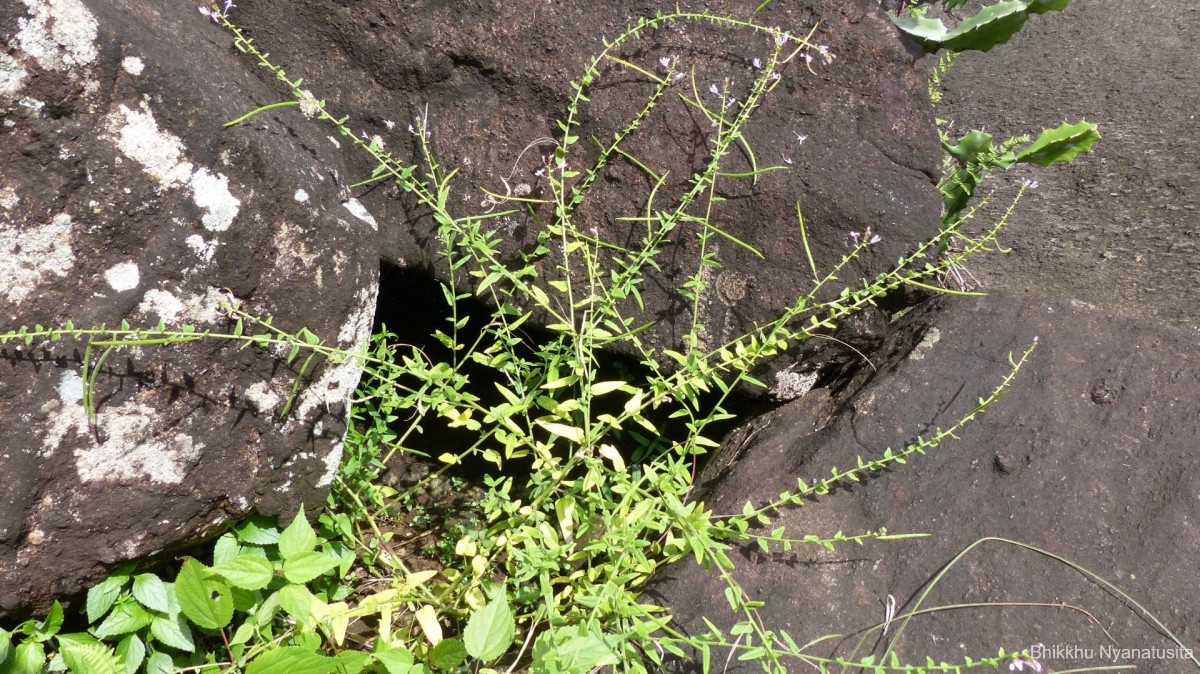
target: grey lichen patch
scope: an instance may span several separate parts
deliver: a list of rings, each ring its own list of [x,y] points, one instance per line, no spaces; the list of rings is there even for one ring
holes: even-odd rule
[[[923,336],[921,341],[915,346],[910,355],[911,360],[919,361],[924,359],[927,353],[940,341],[941,335],[940,330],[936,327],[930,327]]]
[[[378,230],[378,223],[374,217],[359,200],[355,198],[351,198],[342,204],[353,216],[369,225],[374,230]]]
[[[228,299],[222,290],[210,286],[201,294],[177,292],[173,293],[160,288],[148,290],[144,295],[136,310],[138,314],[150,318],[156,318],[171,326],[183,323],[202,326],[215,324],[222,316],[222,303]]]
[[[121,64],[124,71],[134,76],[139,76],[144,70],[144,62],[138,56],[128,56],[123,59]]]
[[[245,390],[243,395],[255,409],[259,414],[269,414],[273,412],[277,409],[282,401],[282,397],[275,389],[270,382],[265,381],[258,382],[250,386]]]
[[[734,306],[746,297],[749,282],[746,277],[734,271],[727,270],[721,272],[718,276],[715,283],[715,289],[718,299],[727,306]]]
[[[80,444],[73,452],[77,474],[82,482],[130,482],[147,480],[160,484],[177,484],[183,481],[196,462],[203,446],[187,434],[162,430],[163,422],[152,407],[131,400],[113,408],[98,410],[95,424],[101,438],[99,442],[90,431],[86,412],[81,403],[83,383],[78,373],[71,371],[62,376],[58,387],[59,401],[49,417],[47,428],[43,429],[43,456],[51,456],[65,439],[73,438]]]
[[[148,106],[143,103],[141,110],[134,110],[122,104],[109,116],[108,125],[114,141],[122,154],[138,163],[144,171],[157,181],[163,190],[186,185],[191,191],[193,202],[205,211],[201,223],[207,231],[220,232],[227,230],[233,224],[242,203],[230,193],[228,178],[220,173],[214,173],[203,167],[194,169],[192,163],[186,160],[185,147],[179,138],[160,128]]]
[[[143,110],[134,110],[122,104],[109,118],[109,127],[114,133],[114,140],[122,154],[138,163],[146,173],[156,180],[163,189],[174,187],[190,179],[192,165],[184,160],[184,146],[180,139],[159,128],[154,116],[143,103]]]
[[[6,105],[16,100],[25,83],[28,73],[19,63],[5,52],[0,51],[0,104]]]
[[[18,306],[39,286],[51,278],[66,276],[74,266],[75,258],[72,246],[74,235],[70,214],[62,213],[57,215],[47,224],[30,227],[22,227],[9,223],[0,223],[0,288],[4,288],[8,300]]]
[[[795,372],[795,364],[775,374],[775,383],[769,391],[777,400],[784,401],[794,400],[807,393],[813,388],[819,377],[817,372]]]
[[[18,19],[18,31],[11,44],[36,61],[43,69],[57,71],[69,71],[90,65],[98,57],[97,38],[97,22],[88,9],[78,0],[23,0],[31,16]]]
[[[137,264],[131,261],[116,264],[104,272],[104,276],[106,281],[111,288],[118,292],[124,292],[136,288],[140,281],[140,272]]]
[[[228,179],[222,174],[213,174],[201,167],[192,175],[191,184],[193,192],[193,203],[206,211],[202,218],[202,223],[206,230],[217,232],[225,231],[231,226],[239,211],[241,202],[230,193],[228,186]]]

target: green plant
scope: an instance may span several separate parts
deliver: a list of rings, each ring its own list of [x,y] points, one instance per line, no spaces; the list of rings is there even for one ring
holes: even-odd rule
[[[930,53],[943,49],[958,51],[968,50],[987,51],[996,46],[1006,42],[1021,29],[1030,15],[1062,10],[1068,5],[1069,0],[1005,0],[980,9],[977,13],[962,21],[954,29],[948,29],[940,19],[928,18],[925,11],[909,12],[908,16],[902,17],[889,12],[888,16],[899,29],[908,35]],[[967,0],[942,0],[947,10],[964,4]]]
[[[941,233],[874,278],[840,285],[849,264],[878,241],[877,235],[859,235],[830,270],[807,258],[814,286],[775,320],[724,343],[712,345],[701,315],[721,241],[751,249],[710,217],[723,185],[787,166],[758,166],[744,132],[790,62],[829,63],[833,55],[804,37],[736,17],[678,11],[639,20],[608,43],[575,83],[547,166],[548,198],[492,193],[487,213],[455,214],[454,171],[442,168],[432,150],[425,116],[413,126],[416,161],[408,161],[354,130],[264,54],[219,10],[210,14],[233,34],[236,47],[274,74],[294,98],[246,114],[292,107],[333,127],[378,165],[362,184],[391,180],[429,212],[444,253],[444,292],[451,316],[434,337],[450,355],[439,363],[382,331],[361,354],[334,350],[307,329],[288,333],[230,303],[228,333],[157,328],[22,328],[0,335],[0,341],[85,340],[85,401],[92,415],[102,362],[114,348],[222,338],[240,346],[285,347],[289,364],[303,355],[301,373],[321,358],[352,360],[365,369],[345,455],[318,534],[299,516],[282,532],[261,522],[246,523],[217,541],[211,566],[188,557],[171,583],[123,568],[89,593],[88,619],[97,624],[81,647],[59,635],[53,620],[23,625],[16,656],[37,672],[48,655],[40,644],[56,638],[62,667],[77,671],[198,671],[426,672],[488,667],[579,674],[607,665],[642,673],[662,664],[664,655],[699,651],[707,671],[714,648],[732,649],[776,672],[791,664],[932,672],[999,666],[1014,654],[940,665],[819,657],[784,631],[770,629],[738,584],[728,549],[745,542],[771,547],[856,545],[905,537],[883,531],[794,535],[770,526],[772,514],[907,461],[939,445],[1007,392],[1030,351],[1013,360],[1011,373],[952,427],[873,457],[730,515],[714,514],[692,496],[699,457],[719,446],[710,428],[732,416],[726,407],[731,391],[744,384],[763,385],[747,375],[752,366],[833,329],[844,318],[907,286],[937,290],[936,281],[974,254],[993,246],[1006,217],[976,237],[962,236],[957,215]],[[484,479],[480,526],[460,526],[441,570],[416,571],[395,551],[389,526],[408,496],[375,481],[396,451],[433,453],[446,468],[474,458],[496,469]],[[619,56],[622,47],[673,22],[704,22],[761,35],[764,43],[755,77],[736,102],[725,88],[713,106],[671,60],[662,75]],[[623,144],[670,94],[713,123],[708,157],[682,196],[667,204],[656,196],[666,179],[651,157],[634,157]],[[695,237],[702,260],[679,287],[693,316],[681,349],[656,352],[643,344],[636,319],[642,285],[674,235]],[[721,576],[736,626],[689,637],[676,630],[667,610],[646,601],[640,591],[657,570],[690,557]],[[643,211],[625,217],[645,229],[641,239],[624,248],[603,240],[573,217],[608,163],[620,158],[641,169],[654,187]],[[579,120],[605,63],[650,79],[655,88],[639,115],[591,152],[580,142]],[[536,246],[516,264],[503,260],[491,219],[548,206]],[[640,354],[640,375],[606,375],[603,351],[618,341]],[[422,435],[438,425],[472,433],[470,446],[455,452],[422,445]],[[532,345],[521,330],[535,313],[546,319],[551,336]],[[461,306],[474,295],[487,301],[492,314],[475,326]],[[366,648],[351,647],[346,637],[351,624],[370,624]],[[737,148],[750,158],[749,171],[730,166]],[[80,669],[73,653],[86,651],[98,669]],[[485,390],[469,373],[481,368],[491,375]],[[807,249],[807,233],[798,203],[796,228]],[[955,149],[982,167],[982,145],[975,153]]]

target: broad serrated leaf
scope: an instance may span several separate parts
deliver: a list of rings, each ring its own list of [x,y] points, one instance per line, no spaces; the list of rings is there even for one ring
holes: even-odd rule
[[[492,661],[507,651],[511,644],[515,633],[515,624],[512,612],[506,601],[501,599],[490,601],[481,609],[472,614],[463,633],[463,642],[467,652],[472,657],[484,662]]]
[[[99,626],[95,629],[94,634],[98,639],[107,639],[111,637],[134,632],[150,624],[154,617],[146,609],[134,601],[125,600],[118,603]]]
[[[467,658],[467,652],[462,642],[457,639],[445,639],[437,644],[429,653],[428,660],[430,666],[438,670],[452,671],[459,667]]]
[[[283,587],[274,595],[282,608],[295,620],[306,623],[310,620],[312,613],[312,606],[316,598],[307,588],[302,585],[291,584]]]
[[[317,537],[306,519],[303,506],[301,506],[300,510],[289,526],[280,534],[278,545],[281,556],[286,560],[299,554],[312,551],[315,547],[318,541]]]
[[[269,545],[278,543],[280,536],[279,530],[262,517],[254,517],[234,529],[237,539],[243,542],[258,545]]]
[[[3,629],[0,629],[0,664],[6,662],[12,651],[12,640],[11,635],[12,633]]]
[[[328,674],[335,671],[338,665],[335,659],[315,653],[308,649],[297,646],[287,646],[268,651],[250,663],[245,670],[246,674]]]
[[[888,13],[889,19],[903,32],[919,44],[928,52],[934,52],[939,49],[948,32],[947,28],[940,20],[921,17],[901,17]]]
[[[358,674],[366,668],[371,659],[371,655],[362,651],[352,650],[338,652],[334,657],[337,668],[334,670],[340,674]]]
[[[61,635],[58,640],[60,651],[64,662],[71,672],[79,674],[125,674],[125,669],[120,659],[113,651],[87,635]]]
[[[212,571],[225,579],[231,586],[250,591],[262,589],[268,585],[274,577],[274,567],[270,561],[256,555],[242,554],[214,567]]]
[[[120,658],[124,666],[124,674],[135,674],[138,670],[145,659],[146,653],[146,647],[142,640],[135,634],[131,634],[121,641],[118,645],[115,650],[116,655]]]
[[[140,574],[134,578],[132,589],[133,597],[143,606],[150,609],[166,613],[169,609],[166,586],[162,580],[153,574]]]
[[[193,558],[186,558],[175,582],[175,591],[183,614],[194,624],[205,629],[216,629],[226,626],[231,621],[233,613],[233,603],[230,590],[223,580],[210,576],[209,570]]]
[[[1023,0],[1007,0],[982,9],[974,15],[964,20],[944,37],[940,47],[954,51],[972,50],[987,51],[996,46],[1006,42],[1021,29],[1028,17]]]
[[[161,652],[157,652],[150,655],[146,662],[145,674],[175,674],[176,668],[170,656]]]
[[[213,554],[213,563],[214,567],[222,564],[232,559],[238,555],[241,549],[236,536],[231,532],[229,532],[219,538],[214,545]]]
[[[1069,162],[1081,153],[1089,151],[1094,143],[1101,137],[1097,125],[1084,120],[1074,124],[1064,124],[1054,129],[1044,131],[1032,144],[1017,154],[1017,161],[1047,166],[1059,162]]]
[[[195,650],[194,638],[189,627],[182,614],[157,616],[150,622],[150,632],[156,641],[164,645],[189,653]]]
[[[409,651],[403,648],[393,648],[388,650],[376,653],[374,655],[375,660],[382,665],[388,674],[409,674],[414,668],[414,657]]]
[[[304,584],[326,573],[339,565],[341,560],[333,556],[318,552],[303,552],[284,560],[283,571],[285,578],[292,583]]]
[[[958,143],[954,145],[943,143],[943,149],[961,164],[967,164],[981,153],[992,150],[993,138],[991,134],[977,130],[973,130],[960,138]]]

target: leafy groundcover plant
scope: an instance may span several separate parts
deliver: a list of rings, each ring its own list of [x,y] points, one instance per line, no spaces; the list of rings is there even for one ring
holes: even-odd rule
[[[86,595],[87,632],[63,633],[63,609],[0,633],[0,668],[7,672],[234,672],[286,674],[532,671],[551,674],[585,674],[605,667],[638,673],[658,669],[667,657],[697,654],[707,672],[716,653],[759,662],[765,670],[952,672],[1030,663],[1027,654],[1001,652],[953,663],[902,663],[896,658],[828,658],[763,622],[756,602],[741,592],[728,550],[739,544],[786,550],[798,545],[838,546],[904,537],[883,530],[825,536],[771,528],[771,516],[935,448],[1007,392],[1035,345],[1012,359],[1012,371],[953,426],[794,487],[766,503],[747,503],[740,516],[716,516],[691,496],[698,459],[718,445],[712,425],[729,420],[728,397],[740,385],[762,385],[747,376],[753,366],[833,329],[841,319],[906,286],[945,291],[971,255],[993,249],[1005,219],[969,233],[975,190],[985,172],[1024,160],[1045,165],[1074,158],[1099,136],[1087,122],[1050,131],[1022,150],[1027,138],[995,145],[986,133],[945,141],[948,154],[943,231],[875,277],[843,285],[838,276],[877,239],[860,235],[833,269],[819,269],[809,254],[814,286],[775,320],[715,347],[703,348],[701,311],[719,239],[743,245],[706,216],[726,181],[751,180],[774,165],[732,175],[724,166],[739,147],[753,154],[743,133],[793,61],[810,68],[828,66],[831,54],[805,37],[743,18],[677,11],[640,19],[609,41],[576,81],[545,168],[547,197],[492,193],[486,213],[454,215],[454,172],[437,163],[425,118],[414,121],[415,160],[397,156],[335,115],[297,79],[293,80],[229,20],[228,7],[203,11],[231,32],[236,48],[278,78],[292,98],[252,112],[289,106],[330,126],[372,158],[378,168],[362,184],[390,180],[429,212],[444,253],[447,323],[433,336],[448,355],[435,361],[383,329],[362,353],[339,351],[305,328],[288,332],[229,301],[227,332],[133,328],[23,327],[0,336],[0,342],[70,340],[85,343],[85,402],[91,412],[97,371],[112,349],[209,339],[290,352],[285,360],[352,360],[365,368],[343,465],[315,531],[302,510],[285,529],[258,519],[239,524],[208,549],[153,572],[122,566]],[[648,69],[619,57],[622,48],[665,25],[700,22],[761,35],[763,52],[746,96],[711,105],[673,61]],[[471,460],[488,466],[470,515],[431,533],[436,560],[409,554],[414,495],[384,485],[378,478],[397,453],[421,451],[424,436],[439,427],[468,433],[468,447],[436,457],[445,469]],[[622,145],[667,95],[676,95],[714,124],[707,160],[681,197],[668,203],[655,197],[666,178],[652,170],[653,158],[631,156]],[[703,253],[679,289],[694,317],[681,350],[655,353],[639,337],[640,289],[672,236],[694,237]],[[732,629],[688,636],[675,629],[669,610],[646,601],[641,591],[657,569],[689,558],[718,574],[737,622]],[[609,162],[620,155],[643,170],[655,188],[642,211],[626,215],[644,231],[640,240],[620,247],[580,227],[573,216]],[[654,82],[656,88],[639,114],[597,150],[581,150],[578,131],[588,92],[611,63]],[[536,206],[550,206],[536,245],[515,265],[504,262],[492,220]],[[640,374],[611,375],[603,351],[619,342],[640,355]],[[547,318],[547,338],[531,344],[522,327],[535,314]],[[464,306],[480,298],[489,308],[485,319],[473,319]],[[800,205],[795,226],[805,235]]]

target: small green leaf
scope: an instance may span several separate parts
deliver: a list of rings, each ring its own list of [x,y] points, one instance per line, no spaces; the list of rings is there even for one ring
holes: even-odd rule
[[[301,584],[306,583],[326,573],[339,565],[341,560],[336,557],[315,551],[299,553],[290,558],[285,559],[283,565],[283,573],[288,582]]]
[[[0,665],[6,662],[12,651],[12,640],[11,635],[12,633],[3,629],[0,629]]]
[[[140,574],[134,578],[132,589],[133,596],[143,607],[162,612],[168,612],[167,592],[165,585],[161,579],[152,574]]]
[[[494,660],[507,651],[512,643],[515,631],[515,624],[512,612],[506,601],[502,597],[488,602],[483,608],[473,613],[463,633],[463,641],[468,654],[481,661],[486,662]]]
[[[292,522],[281,534],[279,540],[279,550],[281,555],[285,560],[302,553],[312,551],[315,547],[318,541],[317,537],[306,519],[303,506],[302,506]]]
[[[175,589],[183,614],[194,624],[205,629],[217,629],[228,625],[233,616],[233,603],[230,589],[223,581],[210,576],[210,571],[195,559],[186,558],[175,583]]]
[[[257,555],[241,554],[224,563],[213,567],[213,572],[223,577],[234,587],[251,591],[265,588],[274,577],[274,567],[270,561]]]
[[[17,646],[15,650],[15,657],[12,663],[11,674],[40,674],[47,660],[44,645],[40,642],[27,640]]]
[[[317,654],[305,648],[296,646],[288,646],[268,651],[250,663],[245,670],[246,674],[328,674],[335,671],[338,665],[337,661],[331,658]]]
[[[61,605],[56,599],[53,603],[47,616],[40,624],[34,636],[36,640],[43,641],[57,634],[63,625],[64,613]]]
[[[110,575],[89,590],[87,594],[86,605],[87,618],[89,623],[96,623],[111,607],[120,594],[122,588],[129,578],[127,575]]]

